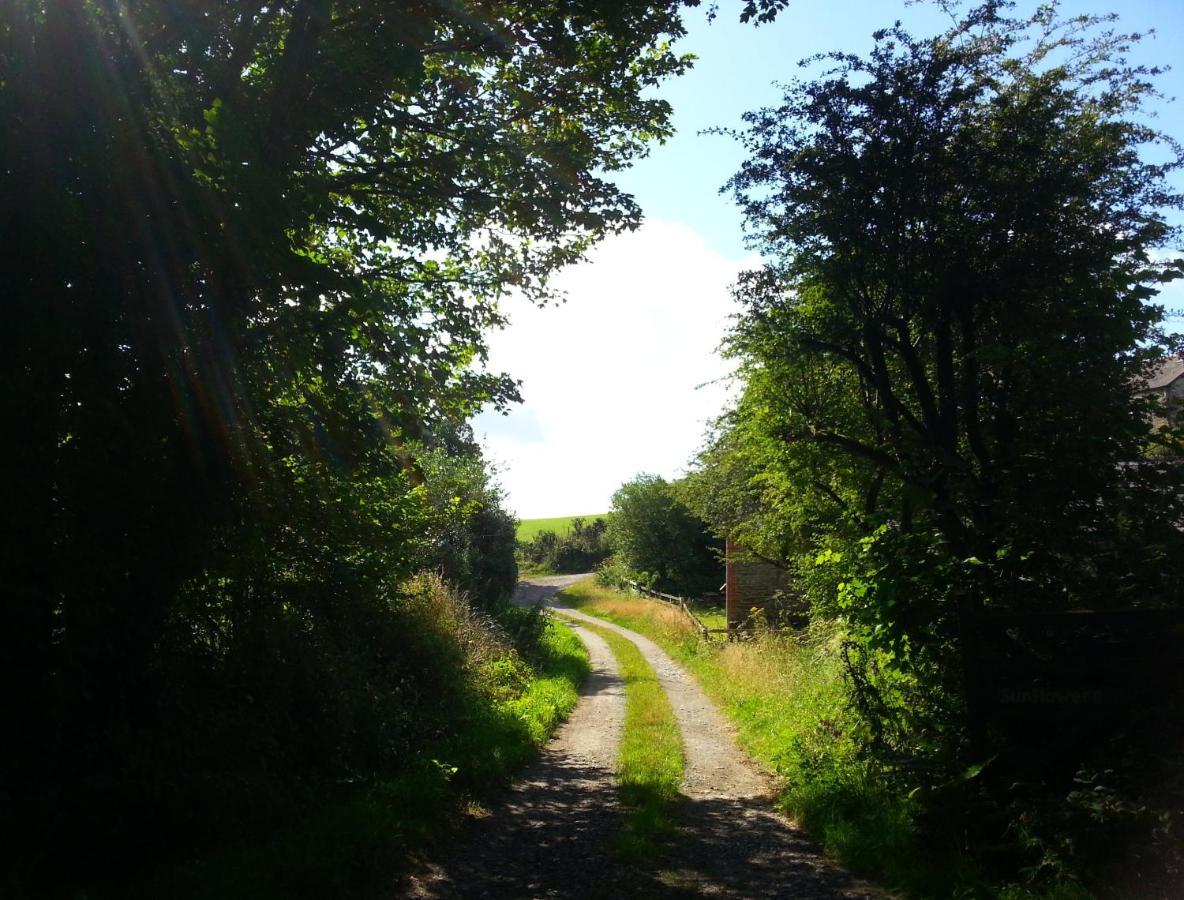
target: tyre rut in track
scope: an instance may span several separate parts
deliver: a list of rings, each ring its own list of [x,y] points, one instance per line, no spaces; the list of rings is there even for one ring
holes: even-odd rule
[[[420,898],[664,898],[704,896],[728,898],[881,898],[891,896],[846,874],[772,806],[776,783],[738,748],[732,729],[693,679],[655,643],[633,631],[570,609],[554,599],[557,592],[582,576],[563,576],[522,582],[515,599],[522,605],[544,605],[568,619],[588,648],[594,665],[576,710],[503,805],[473,827],[411,882],[411,889],[399,895]],[[622,867],[613,857],[612,840],[619,826],[619,807],[612,777],[624,716],[624,692],[614,659],[602,638],[579,626],[580,620],[614,630],[633,642],[653,667],[675,710],[687,759],[681,801],[676,813],[678,833],[666,856],[643,869]]]

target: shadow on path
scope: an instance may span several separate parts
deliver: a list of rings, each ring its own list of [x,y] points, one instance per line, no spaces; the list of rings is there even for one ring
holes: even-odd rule
[[[685,801],[678,814],[679,834],[667,858],[662,862],[662,881],[667,893],[655,891],[640,896],[705,896],[727,898],[878,898],[889,896],[850,876],[828,859],[819,847],[762,801],[748,798],[711,798]]]
[[[397,895],[418,898],[459,898],[611,900],[615,898],[881,898],[889,896],[855,879],[833,864],[798,828],[775,812],[768,798],[767,775],[737,778],[737,771],[751,767],[724,726],[711,720],[718,715],[687,674],[656,647],[631,631],[610,626],[634,640],[660,670],[660,676],[677,705],[703,708],[679,723],[701,733],[683,736],[684,743],[722,742],[728,765],[704,767],[703,777],[684,785],[684,797],[676,811],[678,832],[664,856],[640,870],[617,863],[612,842],[619,829],[619,807],[612,772],[624,718],[624,694],[616,663],[603,639],[574,622],[570,623],[591,652],[593,671],[582,687],[579,707],[503,804],[464,832]],[[556,591],[586,576],[560,576],[520,583],[515,599],[521,605],[552,604]]]
[[[576,625],[575,629],[589,650],[593,670],[580,688],[580,703],[535,764],[529,768],[501,806],[461,835],[455,844],[440,853],[436,862],[414,877],[404,895],[419,898],[516,898],[555,897],[608,898],[622,896],[622,886],[593,876],[604,871],[612,852],[610,841],[617,831],[619,809],[614,781],[614,764],[624,718],[624,689],[613,655],[602,638]],[[558,588],[544,587],[548,597]]]
[[[459,846],[452,848],[448,858],[420,876],[409,896],[423,898],[537,898],[553,897],[610,898],[621,894],[612,884],[600,885],[594,873],[603,872],[611,851],[609,842],[616,829],[617,803],[610,770],[578,765],[569,760],[545,760],[527,782],[517,787],[509,801],[471,829]]]

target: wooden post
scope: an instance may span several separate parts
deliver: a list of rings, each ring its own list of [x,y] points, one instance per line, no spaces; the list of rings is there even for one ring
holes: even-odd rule
[[[735,561],[736,547],[729,536],[725,541],[725,599],[726,621],[729,634],[733,632],[741,625],[745,618],[745,613],[740,607],[740,602]]]

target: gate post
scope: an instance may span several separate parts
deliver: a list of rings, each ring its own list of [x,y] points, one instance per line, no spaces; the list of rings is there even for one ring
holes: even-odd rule
[[[740,607],[740,602],[736,570],[734,557],[737,549],[731,538],[727,537],[725,541],[725,599],[726,625],[730,636],[734,633],[743,622],[745,618],[745,613]]]

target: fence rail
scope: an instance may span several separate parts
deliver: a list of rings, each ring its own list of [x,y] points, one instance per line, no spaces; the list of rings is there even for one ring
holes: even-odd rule
[[[627,585],[634,591],[642,595],[679,608],[685,615],[696,629],[703,640],[710,640],[712,634],[728,634],[728,629],[716,629],[708,628],[694,613],[690,608],[686,598],[657,591],[634,581],[623,579],[623,583]]]

